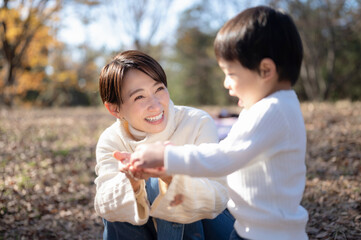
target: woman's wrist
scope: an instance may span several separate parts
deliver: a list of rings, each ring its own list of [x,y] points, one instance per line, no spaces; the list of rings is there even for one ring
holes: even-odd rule
[[[168,186],[169,186],[172,180],[172,176],[163,176],[165,177],[160,177],[161,180]]]
[[[159,184],[159,191],[160,195],[165,195],[167,191],[172,180],[172,177],[170,176],[163,176],[165,177],[160,177],[158,178]]]
[[[139,192],[140,187],[141,185],[141,181],[143,180],[136,180],[132,178],[129,178],[130,181],[134,192],[136,193]]]

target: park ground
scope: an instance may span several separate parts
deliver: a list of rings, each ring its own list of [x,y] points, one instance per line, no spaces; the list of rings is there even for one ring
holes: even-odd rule
[[[66,109],[16,109],[12,110],[0,109],[0,239],[101,239],[103,227],[101,220],[93,211],[93,202],[95,191],[94,179],[95,155],[95,148],[97,140],[102,131],[115,120],[101,108],[68,108]],[[352,240],[361,238],[361,102],[342,101],[334,103],[301,103],[306,126],[308,139],[306,160],[307,168],[307,182],[302,204],[309,211],[309,220],[307,230],[310,239],[343,239]],[[205,107],[204,109],[214,116],[220,111],[220,107]],[[240,109],[229,108],[229,112],[236,112]]]

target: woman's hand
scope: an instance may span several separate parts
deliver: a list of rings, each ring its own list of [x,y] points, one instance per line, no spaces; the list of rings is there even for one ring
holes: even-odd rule
[[[125,174],[130,181],[131,184],[134,192],[137,192],[139,189],[141,182],[142,179],[144,179],[140,176],[135,177],[133,173],[129,170],[131,166],[129,162],[131,154],[127,152],[114,151],[113,153],[113,157],[118,160],[122,163],[119,170]],[[146,179],[148,178],[143,178]]]
[[[127,152],[114,151],[113,153],[113,157],[121,162],[121,164],[119,170],[124,173],[125,173],[127,177],[130,181],[132,185],[134,192],[138,191],[140,186],[141,180],[146,180],[150,177],[157,178],[161,178],[163,182],[164,182],[168,185],[169,185],[173,177],[166,175],[165,171],[163,167],[150,169],[136,169],[133,165],[130,160],[131,156],[131,154]]]

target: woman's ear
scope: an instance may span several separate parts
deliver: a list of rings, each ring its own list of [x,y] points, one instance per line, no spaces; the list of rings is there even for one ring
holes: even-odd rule
[[[122,116],[120,114],[119,107],[115,104],[110,103],[108,102],[104,102],[104,105],[109,112],[114,116],[117,118],[121,118]]]
[[[273,60],[269,58],[263,58],[260,64],[259,70],[260,68],[260,76],[265,79],[272,79],[276,77],[277,79],[277,73],[276,66]]]

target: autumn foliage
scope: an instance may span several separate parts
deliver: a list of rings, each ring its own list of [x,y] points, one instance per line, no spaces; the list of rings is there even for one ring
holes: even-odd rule
[[[49,63],[48,55],[51,48],[57,47],[58,43],[50,27],[46,25],[49,19],[55,20],[56,15],[54,15],[60,8],[58,1],[53,4],[52,7],[48,7],[48,1],[27,1],[17,2],[6,0],[0,5],[0,78],[0,104],[12,105],[16,96],[25,97],[24,95],[30,91],[39,91],[43,90],[42,82],[45,76],[45,68]]]

